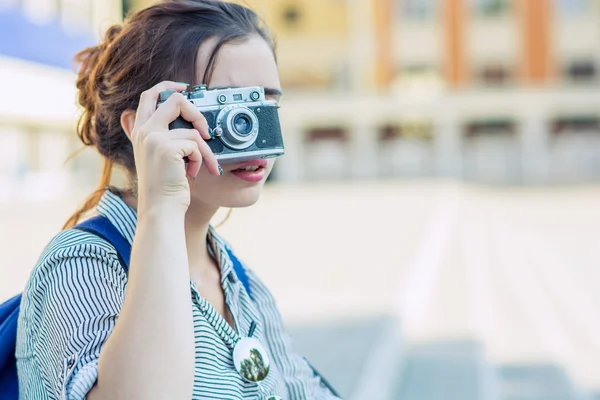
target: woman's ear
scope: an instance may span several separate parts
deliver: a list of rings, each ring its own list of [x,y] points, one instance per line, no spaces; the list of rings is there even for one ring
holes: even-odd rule
[[[130,140],[135,123],[136,114],[135,110],[134,110],[129,109],[124,111],[121,115],[120,121],[122,128],[123,129]]]

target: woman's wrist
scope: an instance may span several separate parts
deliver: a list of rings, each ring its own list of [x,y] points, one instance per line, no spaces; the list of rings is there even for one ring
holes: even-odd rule
[[[146,201],[140,200],[137,207],[138,221],[142,219],[159,220],[171,220],[174,222],[179,220],[183,223],[188,206],[170,201]]]
[[[137,261],[147,269],[154,265],[160,269],[165,265],[181,265],[187,270],[187,254],[185,242],[185,213],[182,208],[169,204],[151,204],[153,206],[141,208],[139,212],[134,242],[132,248],[132,268],[135,268],[134,253]]]

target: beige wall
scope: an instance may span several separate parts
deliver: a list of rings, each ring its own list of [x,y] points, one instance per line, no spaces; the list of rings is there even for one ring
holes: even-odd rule
[[[348,13],[345,0],[230,0],[233,2],[249,6],[257,12],[265,21],[273,33],[278,43],[278,57],[281,79],[284,86],[290,88],[333,88],[344,84],[344,77],[348,68]],[[133,9],[136,10],[157,2],[157,0],[132,0]],[[289,23],[284,16],[291,10],[295,10],[299,16],[296,24]]]
[[[278,57],[282,84],[287,87],[300,88],[331,88],[342,84],[344,71],[348,63],[348,14],[345,0],[290,0],[282,1],[260,0],[236,1],[251,6],[266,22],[276,38],[278,45]],[[291,23],[286,19],[285,14],[293,10],[299,15],[296,23]]]
[[[397,8],[402,0],[230,0],[253,7],[268,24],[277,39],[280,71],[282,83],[289,90],[311,90],[332,91],[357,88],[372,92],[380,80],[382,71],[397,83],[411,76],[405,72],[407,67],[428,66],[443,79],[448,79],[447,69],[449,49],[447,20],[443,11],[455,4],[463,4],[454,0],[440,0],[440,10],[433,19],[416,21],[402,18]],[[475,84],[482,67],[490,65],[503,65],[517,85],[524,67],[533,61],[523,59],[526,42],[535,47],[539,41],[526,35],[521,16],[525,2],[535,8],[541,4],[551,7],[554,3],[549,0],[515,0],[509,14],[500,17],[482,18],[471,12],[465,12],[459,25],[462,29],[462,41],[461,60],[456,60],[455,65],[461,65],[464,84],[468,86]],[[551,84],[561,79],[561,67],[572,60],[588,59],[600,61],[600,53],[597,38],[600,34],[600,5],[595,5],[594,12],[574,17],[561,15],[556,10],[549,12],[545,23],[548,28],[548,56],[554,78],[543,82]],[[388,59],[377,56],[387,53],[377,36],[381,32],[379,20],[384,13],[390,13],[392,38],[386,42],[390,55]],[[294,9],[299,16],[296,23],[290,23],[285,17],[287,11]],[[138,9],[157,0],[132,0]]]
[[[280,0],[276,1],[270,0],[240,0],[235,2],[247,5],[253,8],[260,16],[264,18],[269,25],[276,33],[279,37],[284,38],[301,35],[307,39],[316,38],[329,38],[334,37],[338,38],[347,36],[348,22],[345,0]],[[296,9],[300,16],[300,23],[295,27],[287,24],[284,17],[286,10]]]

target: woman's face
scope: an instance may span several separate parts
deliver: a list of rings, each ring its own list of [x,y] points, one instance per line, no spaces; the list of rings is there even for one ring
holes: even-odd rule
[[[240,43],[225,44],[221,47],[216,58],[213,72],[208,89],[214,88],[233,87],[261,86],[267,89],[281,90],[277,68],[272,50],[263,38],[259,36],[253,36]],[[263,177],[259,181],[253,182],[244,179],[236,172],[231,172],[240,167],[241,163],[227,163],[221,164],[224,172],[224,176],[216,176],[209,173],[206,167],[202,167],[191,189],[192,202],[200,202],[210,206],[225,207],[243,207],[252,205],[257,201],[265,181],[275,162],[271,157],[264,166]],[[200,46],[196,73],[200,80],[204,75],[206,65],[215,42],[209,41]],[[267,95],[267,99],[279,100],[278,95]]]

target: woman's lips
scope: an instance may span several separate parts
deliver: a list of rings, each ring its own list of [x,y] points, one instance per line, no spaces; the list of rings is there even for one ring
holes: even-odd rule
[[[232,174],[241,179],[245,181],[252,182],[257,182],[261,181],[265,177],[266,169],[262,167],[257,168],[259,169],[253,170],[237,170],[231,171]]]
[[[241,179],[248,182],[259,182],[264,179],[266,172],[266,167],[268,164],[267,160],[254,160],[246,162],[237,165],[235,169],[229,170],[232,174]]]
[[[244,162],[237,164],[233,170],[247,168],[245,167],[250,167],[254,166],[261,167],[265,168],[268,164],[268,161],[264,159],[255,159],[257,160],[252,160]]]

